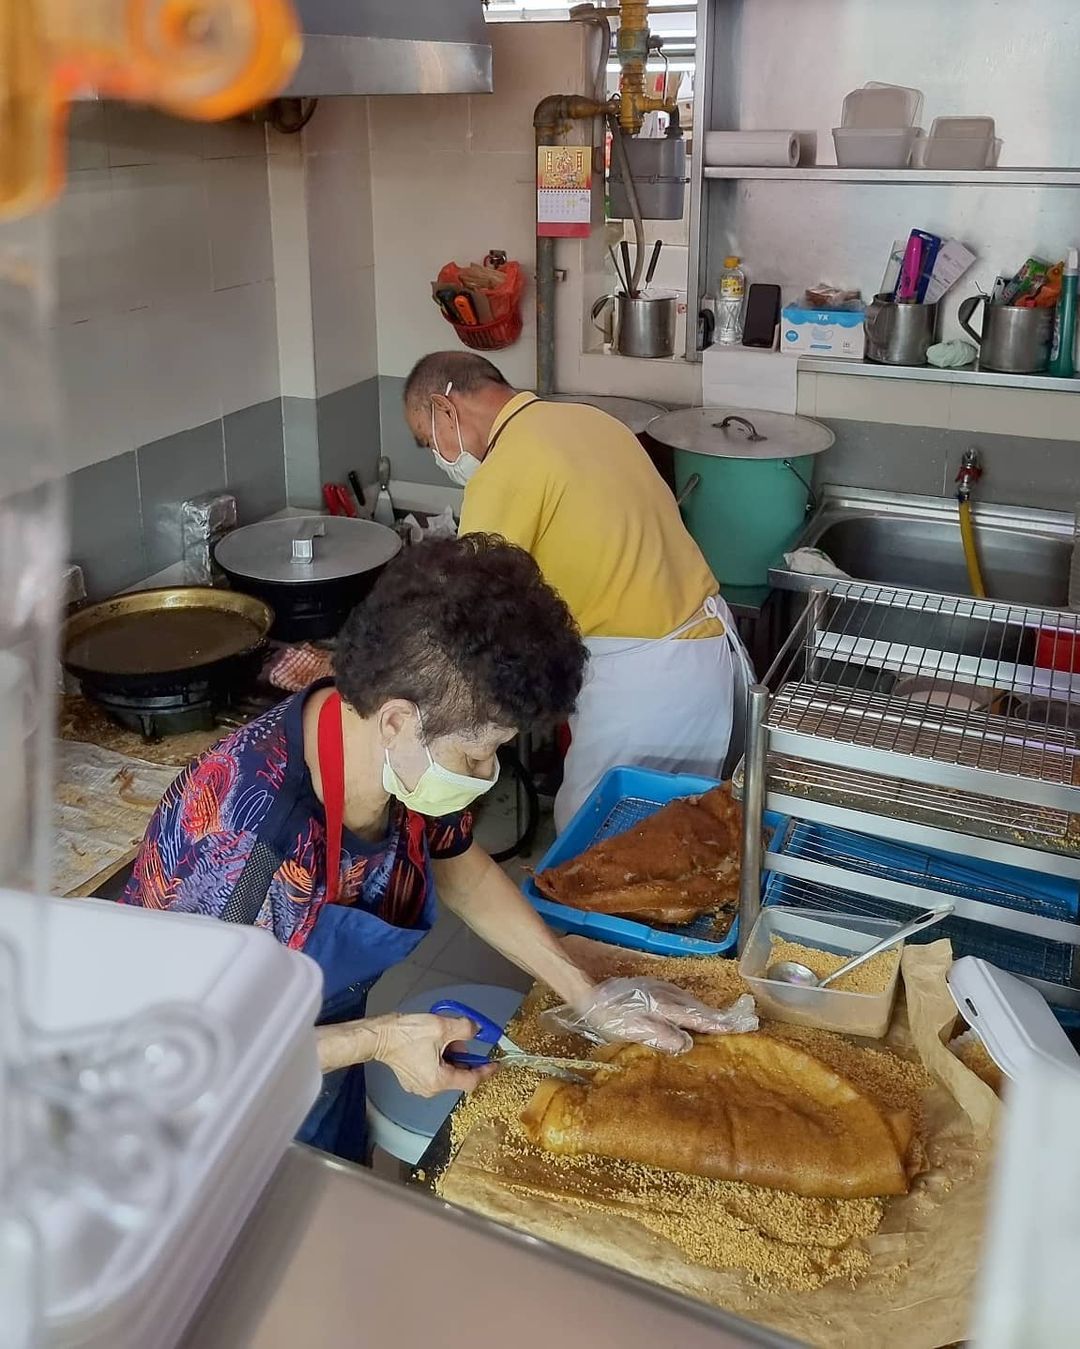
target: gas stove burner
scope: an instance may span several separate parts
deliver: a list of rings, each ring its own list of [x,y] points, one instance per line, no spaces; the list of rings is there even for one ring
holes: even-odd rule
[[[193,685],[185,690],[156,697],[125,696],[113,692],[106,694],[96,691],[92,694],[93,699],[124,727],[139,734],[148,742],[156,742],[167,736],[193,731],[213,730],[217,724],[216,707],[220,700],[213,697],[208,685]]]

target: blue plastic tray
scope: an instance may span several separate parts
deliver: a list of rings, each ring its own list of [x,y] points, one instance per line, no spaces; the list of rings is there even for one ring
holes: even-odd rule
[[[800,821],[775,840],[773,851],[845,867],[859,873],[925,886],[958,898],[965,898],[1060,920],[1076,920],[1080,914],[1080,882],[1023,869],[894,843],[849,831]],[[1058,983],[1070,983],[1074,946],[954,917],[911,939],[919,943],[949,937],[956,957],[973,954],[1012,973]],[[768,875],[764,904],[813,908],[826,912],[847,912],[898,920],[912,915],[909,907],[851,890],[797,880],[778,874]],[[1054,1009],[1065,1024],[1076,1024],[1076,1014],[1067,1009]]]
[[[564,831],[537,864],[537,872],[556,866],[577,856],[596,843],[617,834],[655,813],[660,807],[677,798],[702,794],[718,785],[716,780],[689,775],[676,775],[632,767],[618,767],[608,771]],[[527,899],[552,928],[559,932],[581,935],[629,948],[665,956],[716,955],[733,951],[738,938],[738,918],[721,938],[712,936],[713,918],[708,914],[683,927],[671,928],[613,916],[589,913],[544,899],[530,877],[521,888]],[[789,821],[771,813],[765,816],[767,828],[781,832]]]

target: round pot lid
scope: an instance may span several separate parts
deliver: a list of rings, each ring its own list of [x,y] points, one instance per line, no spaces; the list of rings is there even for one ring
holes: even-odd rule
[[[622,423],[636,435],[640,435],[653,420],[667,411],[662,405],[641,400],[620,397],[583,394],[550,394],[547,401],[554,401],[584,404],[601,410]]]
[[[835,439],[833,432],[823,424],[805,417],[766,411],[725,407],[689,408],[669,413],[655,419],[649,426],[649,434],[653,439],[674,449],[726,459],[763,460],[800,457],[818,454],[830,447]]]
[[[403,545],[396,531],[372,521],[330,516],[310,516],[270,520],[240,528],[225,536],[217,545],[215,553],[218,562],[226,572],[257,581],[287,584],[299,584],[346,579],[381,567],[393,558]]]

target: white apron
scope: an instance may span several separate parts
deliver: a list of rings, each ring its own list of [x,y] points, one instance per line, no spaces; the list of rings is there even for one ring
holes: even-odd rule
[[[564,780],[555,802],[555,825],[560,834],[606,771],[615,766],[628,765],[721,778],[730,752],[742,753],[747,693],[755,675],[727,604],[716,594],[686,622],[662,639],[587,638],[585,643],[591,655],[585,681],[570,727],[572,740],[564,765]],[[709,618],[719,619],[727,630],[721,637],[690,640],[677,639]]]

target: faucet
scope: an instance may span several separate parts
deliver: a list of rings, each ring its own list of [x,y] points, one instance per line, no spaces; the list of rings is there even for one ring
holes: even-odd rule
[[[969,448],[963,455],[960,468],[955,480],[957,487],[957,500],[962,503],[970,501],[972,488],[982,475],[983,470],[980,464],[977,449]]]

